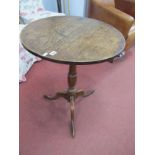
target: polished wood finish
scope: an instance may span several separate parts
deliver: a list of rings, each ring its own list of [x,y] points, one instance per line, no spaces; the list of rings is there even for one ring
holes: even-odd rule
[[[40,20],[33,22],[24,28],[21,34],[21,41],[23,45],[27,50],[36,55],[48,60],[60,63],[75,64],[90,64],[104,61],[111,58],[116,56],[121,53],[124,47],[125,41],[122,35],[118,30],[106,23],[93,19],[78,17],[69,17],[66,16],[62,17],[52,17]],[[56,54],[54,55],[47,54],[46,56],[43,56],[45,52],[49,53],[56,50]]]
[[[112,61],[114,57],[121,53],[124,48],[125,44],[125,40],[120,32],[111,26],[103,22],[92,19],[87,18],[75,17],[49,17],[51,18],[42,19],[34,22],[25,27],[21,33],[21,41],[24,47],[30,52],[44,59],[55,62],[60,63],[64,63],[69,65],[68,80],[68,89],[65,91],[56,93],[55,96],[44,95],[45,98],[51,100],[57,99],[61,97],[65,98],[70,104],[71,127],[71,131],[73,138],[75,135],[75,101],[77,97],[86,97],[92,94],[95,90],[82,91],[84,90],[77,90],[75,86],[77,81],[77,75],[76,66],[79,65],[97,63],[105,61]]]

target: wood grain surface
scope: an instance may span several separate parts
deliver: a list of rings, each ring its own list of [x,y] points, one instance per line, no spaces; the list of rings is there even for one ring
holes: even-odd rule
[[[98,63],[107,60],[116,56],[121,52],[122,52],[125,46],[125,41],[123,36],[120,32],[110,25],[100,21],[93,19],[80,17],[68,16],[59,16],[57,17],[51,17],[35,21],[26,26],[22,31],[20,35],[21,41],[23,45],[27,50],[33,54],[45,59],[56,62],[60,63],[73,64],[85,64]]]

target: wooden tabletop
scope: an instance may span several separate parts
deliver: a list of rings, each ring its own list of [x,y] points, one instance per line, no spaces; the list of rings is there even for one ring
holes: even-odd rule
[[[94,19],[78,17],[70,16],[59,16],[57,17],[51,17],[35,21],[26,26],[22,31],[20,35],[21,41],[23,45],[27,50],[33,54],[45,59],[59,63],[74,64],[85,64],[98,63],[107,60],[116,56],[122,52],[125,46],[125,41],[123,36],[120,32],[110,25],[100,21]]]

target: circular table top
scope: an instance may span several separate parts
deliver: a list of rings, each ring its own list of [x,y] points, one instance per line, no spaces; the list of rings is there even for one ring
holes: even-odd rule
[[[118,30],[106,23],[93,19],[80,17],[68,16],[59,16],[57,17],[51,17],[38,20],[31,23],[24,28],[20,34],[21,42],[26,49],[33,54],[45,59],[59,63],[74,64],[87,64],[98,63],[107,60],[116,56],[122,52],[125,46],[125,40],[122,34]]]

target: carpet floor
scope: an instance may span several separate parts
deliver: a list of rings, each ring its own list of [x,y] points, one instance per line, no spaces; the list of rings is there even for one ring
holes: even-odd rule
[[[77,88],[81,88],[85,90],[90,89],[95,89],[95,93],[87,98],[78,98],[76,101],[76,112],[75,116],[76,134],[75,138],[71,137],[69,125],[70,121],[70,117],[69,104],[63,99],[59,99],[54,101],[50,101],[43,98],[43,94],[53,94],[59,90],[63,90],[67,88],[67,80],[68,66],[54,63],[44,60],[35,64],[34,65],[26,76],[27,80],[26,82],[20,84],[19,100],[20,106],[20,155],[134,155],[134,86],[134,47],[129,50],[124,58],[116,61],[112,64],[107,62],[93,65],[89,65],[77,66],[78,79],[77,84]]]

